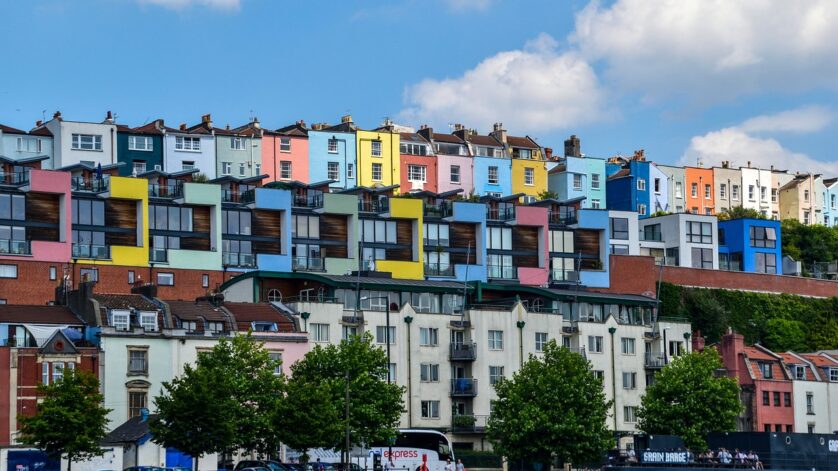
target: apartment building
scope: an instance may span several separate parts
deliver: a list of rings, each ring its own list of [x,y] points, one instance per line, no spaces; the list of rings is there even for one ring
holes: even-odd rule
[[[331,126],[324,124],[314,124],[308,134],[309,152],[308,156],[309,176],[311,182],[331,181],[330,187],[336,189],[344,189],[353,188],[359,185],[357,151],[357,128],[350,115],[346,115],[341,118],[341,123]]]
[[[45,156],[49,165],[52,161],[53,149],[53,140],[51,132],[47,128],[38,126],[29,132],[0,124],[0,158],[15,162],[22,161],[27,161]]]
[[[148,171],[155,170],[163,171],[164,162],[164,152],[163,137],[168,129],[161,118],[145,125],[133,128],[123,125],[117,125],[117,149],[118,161],[122,164],[119,168],[119,176],[127,176],[141,174]]]
[[[605,177],[606,173],[605,166],[606,160],[582,155],[580,139],[574,135],[565,141],[565,154],[548,173],[548,190],[557,195],[557,199],[563,201],[582,198],[581,208],[589,209],[601,209],[607,206]]]
[[[751,168],[749,161],[748,166],[740,168],[742,179],[742,189],[743,193],[742,206],[757,211],[764,217],[772,217],[772,198],[771,185],[772,179],[771,170]]]
[[[798,174],[790,181],[779,189],[779,213],[780,219],[796,219],[806,225],[823,223],[823,207],[818,205],[818,201],[823,199],[822,180],[821,175],[807,174]]]
[[[430,142],[420,134],[416,133],[401,132],[400,139],[399,161],[400,165],[400,192],[403,193],[427,191],[435,193],[438,191],[438,180],[439,174],[437,157],[434,153]],[[432,135],[432,129],[424,134]]]
[[[454,133],[460,140],[468,143],[468,150],[460,148],[457,152],[470,152],[473,157],[473,171],[474,193],[479,196],[503,197],[513,194],[512,187],[512,165],[511,158],[503,141],[499,139],[499,133],[490,133],[490,135],[480,135],[474,130],[466,129],[462,124],[455,124]],[[453,147],[450,151],[454,151]]]
[[[59,110],[53,115],[53,119],[36,127],[30,134],[37,132],[42,133],[41,129],[45,128],[53,137],[53,149],[52,158],[44,162],[44,167],[55,169],[77,164],[83,164],[93,167],[100,165],[112,165],[118,163],[117,144],[117,130],[112,112],[108,111],[103,122],[92,122],[72,121],[64,120]]]
[[[714,194],[714,174],[713,169],[698,167],[685,167],[684,171],[685,179],[685,211],[695,214],[711,215],[716,214]]]
[[[743,205],[741,194],[743,175],[743,170],[730,168],[729,161],[723,161],[721,167],[712,167],[713,175],[716,211],[720,212],[734,208]]]
[[[427,125],[422,125],[417,134],[432,145],[428,152],[433,152],[436,157],[437,167],[437,174],[435,178],[438,193],[457,192],[465,196],[475,194],[474,175],[474,162],[470,154],[467,142],[457,135],[437,133]]]
[[[300,120],[292,124],[273,131],[262,129],[257,119],[248,125],[251,133],[260,134],[262,143],[261,167],[258,171],[254,171],[252,175],[266,174],[269,181],[288,181],[313,182],[322,180],[311,180],[310,174],[308,129],[304,121]],[[334,182],[339,180],[340,166],[338,163],[338,169],[331,169]],[[242,128],[238,128],[238,132],[248,132]]]
[[[197,169],[209,179],[213,179],[222,174],[217,172],[217,164],[215,138],[215,129],[210,113],[202,116],[200,123],[189,127],[185,124],[181,124],[177,129],[168,129],[165,135],[164,163],[163,170],[172,173]],[[232,168],[227,175],[232,175]]]
[[[610,159],[606,165],[608,209],[624,211],[636,211],[641,219],[658,212],[668,212],[670,207],[669,198],[669,180],[666,174],[653,163],[646,160],[644,150],[636,151],[634,156],[628,159],[617,157]]]
[[[724,270],[771,274],[783,274],[782,255],[781,225],[779,221],[743,218],[718,222],[718,239],[719,269]]]
[[[640,255],[650,255],[655,257],[658,262],[663,261],[665,265],[709,269],[718,269],[718,230],[716,217],[689,213],[680,213],[647,218],[639,220],[640,240]]]
[[[215,135],[216,175],[223,176],[234,176],[238,178],[256,177],[262,175],[263,155],[261,133],[255,132],[257,124],[253,122],[234,130],[229,127],[212,129]]]
[[[679,167],[656,164],[656,167],[663,173],[664,177],[667,181],[668,198],[669,208],[667,211],[677,213],[685,212],[687,207],[686,202],[686,175],[683,167]],[[734,188],[731,185],[731,190]]]

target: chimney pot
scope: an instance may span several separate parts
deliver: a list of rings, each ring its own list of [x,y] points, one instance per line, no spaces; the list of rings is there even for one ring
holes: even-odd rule
[[[306,125],[305,121],[301,119],[297,123],[298,125],[304,128],[306,127]]]
[[[458,123],[457,123],[455,124],[454,125],[454,129],[455,131],[459,131],[465,128],[464,127],[462,124]]]
[[[62,117],[62,115],[60,111],[56,111],[53,116],[54,119],[59,119],[59,121]]]
[[[35,124],[36,124],[36,127],[39,127],[43,124],[42,120],[37,120]]]
[[[186,130],[186,125],[185,123],[181,123],[179,126],[179,129],[182,130]]]
[[[579,138],[575,135],[571,135],[570,138],[564,141],[565,150],[564,151],[564,157],[581,157],[581,142]]]
[[[348,123],[352,123],[354,122],[352,116],[349,114],[348,114],[341,117],[341,123],[343,124]]]
[[[545,158],[547,160],[552,160],[553,156],[552,157],[553,151],[553,149],[548,147],[546,147],[544,148]]]
[[[751,161],[747,161],[747,168],[751,168]]]
[[[113,114],[110,110],[106,112],[106,116],[105,121],[111,123],[113,123]]]

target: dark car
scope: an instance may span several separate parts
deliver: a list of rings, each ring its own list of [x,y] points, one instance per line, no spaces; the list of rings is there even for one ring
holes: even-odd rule
[[[266,468],[270,471],[291,471],[280,463],[275,461],[269,460],[243,460],[236,464],[235,471],[242,471],[246,468]]]

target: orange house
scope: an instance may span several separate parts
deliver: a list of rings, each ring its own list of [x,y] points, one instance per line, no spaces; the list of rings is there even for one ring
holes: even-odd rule
[[[712,168],[707,168],[685,167],[685,198],[686,202],[685,207],[685,211],[697,214],[702,214],[711,215],[715,214],[714,187],[714,176]]]

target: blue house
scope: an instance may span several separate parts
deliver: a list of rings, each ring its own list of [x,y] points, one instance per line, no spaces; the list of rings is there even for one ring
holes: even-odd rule
[[[718,222],[719,258],[719,268],[723,270],[738,271],[755,273],[782,274],[781,225],[779,221],[758,219],[743,218]]]
[[[119,169],[120,176],[128,176],[140,174],[152,170],[162,170],[164,163],[164,153],[163,138],[166,128],[162,119],[159,119],[140,127],[132,128],[117,124],[117,161],[125,163]]]
[[[473,156],[473,179],[474,193],[479,196],[487,196],[500,197],[512,195],[512,162],[507,153],[503,142],[492,135],[480,135],[475,132],[467,130],[461,127],[455,127],[454,135],[469,143],[470,149]]]
[[[638,151],[631,159],[618,158],[612,159],[606,164],[606,172],[608,176],[606,186],[607,208],[611,210],[630,211],[636,211],[641,219],[647,217],[651,214],[662,209],[658,208],[659,200],[667,195],[661,186],[665,180],[663,173],[656,169],[659,174],[653,181],[652,172],[652,164],[646,160],[643,151]],[[653,200],[651,193],[656,193],[657,200]],[[657,180],[659,186],[656,191],[654,184]]]
[[[606,192],[606,162],[602,159],[590,157],[581,157],[567,156],[548,172],[548,190],[557,194],[557,199],[561,201],[574,200],[578,198],[585,198],[581,203],[582,208],[589,209],[604,209],[607,203]]]
[[[328,127],[316,123],[308,133],[309,145],[309,182],[317,182],[332,180],[331,188],[344,189],[357,187],[358,175],[356,144],[356,135],[357,127],[350,116],[344,116],[340,124]],[[338,173],[338,179],[329,174],[329,162],[338,162],[341,168],[346,170]]]

